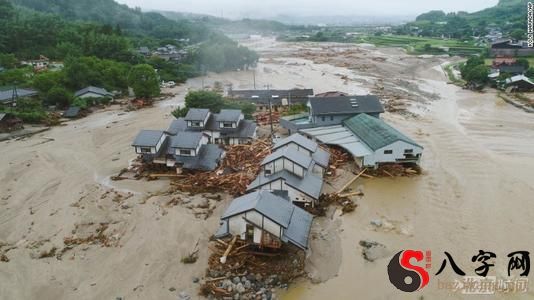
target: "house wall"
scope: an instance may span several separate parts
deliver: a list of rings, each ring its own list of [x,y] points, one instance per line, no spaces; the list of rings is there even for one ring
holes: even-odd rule
[[[165,134],[163,134],[158,142],[155,147],[153,146],[148,148],[150,148],[151,149],[150,153],[143,153],[141,152],[141,148],[145,148],[145,147],[141,147],[137,146],[135,148],[136,153],[141,154],[156,154],[160,149],[163,143],[167,137]],[[146,147],[147,148],[149,147]]]
[[[324,174],[325,170],[322,166],[315,164],[314,165],[312,169],[312,173],[315,175],[317,175],[321,177],[322,178]]]
[[[323,126],[338,125],[342,124],[342,121],[353,116],[358,115],[356,114],[345,114],[341,115],[328,115],[322,116],[312,115],[312,119],[313,123],[317,126]]]
[[[362,163],[366,166],[374,166],[380,163],[398,162],[397,160],[405,158],[405,149],[413,149],[412,155],[421,155],[423,150],[422,148],[402,141],[398,141],[377,150],[372,154],[364,157]],[[394,151],[390,154],[385,154],[384,151],[386,150],[390,150]],[[419,160],[417,158],[417,163]]]
[[[282,157],[278,159],[263,166],[263,170],[270,170],[272,175],[283,170],[286,170],[298,176],[303,177],[305,172],[305,169],[287,158]],[[265,176],[269,176],[268,174]]]
[[[254,232],[254,236],[253,241],[259,244],[261,240],[262,231],[264,230],[277,237],[280,238],[283,233],[283,227],[274,222],[255,211],[250,211],[232,217],[228,219],[229,232],[231,235],[238,236],[242,239],[246,239],[246,225],[247,223],[244,218],[246,219],[260,228],[255,227]]]
[[[81,98],[100,98],[104,97],[103,95],[94,93],[93,92],[89,92],[85,94],[84,94],[78,97]]]
[[[259,187],[260,190],[268,190],[266,191],[280,190],[287,191],[288,193],[289,199],[293,202],[299,202],[312,203],[316,200],[319,200],[317,199],[313,199],[313,198],[294,188],[286,184],[285,185],[285,180],[281,179],[278,180],[264,185]]]
[[[307,149],[302,147],[296,143],[292,142],[289,143],[279,149],[284,149],[289,148],[293,149],[307,156],[311,157],[313,153]]]

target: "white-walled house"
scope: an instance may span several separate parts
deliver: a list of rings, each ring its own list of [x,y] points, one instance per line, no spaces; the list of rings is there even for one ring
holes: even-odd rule
[[[161,153],[162,147],[166,140],[167,136],[163,131],[159,130],[141,130],[135,139],[132,145],[135,149],[136,153],[141,155],[154,157]]]
[[[292,204],[287,200],[268,191],[256,191],[234,199],[221,217],[221,225],[215,236],[217,238],[228,236],[236,236],[241,239],[262,248],[273,248],[277,249],[281,247],[283,243],[289,243],[304,250],[308,249],[308,239],[313,216],[302,209]]]
[[[329,166],[330,154],[329,152],[323,149],[315,142],[305,137],[300,134],[294,134],[290,136],[282,139],[281,139],[276,142],[272,148],[273,152],[287,148],[296,150],[300,154],[304,155],[311,158],[314,163],[313,169],[313,173],[322,176]]]

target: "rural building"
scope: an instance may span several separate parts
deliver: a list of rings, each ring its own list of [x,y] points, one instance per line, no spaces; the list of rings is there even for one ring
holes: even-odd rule
[[[277,249],[281,248],[283,243],[291,244],[303,250],[307,250],[309,237],[313,216],[302,209],[292,204],[286,199],[267,191],[256,191],[234,199],[221,217],[221,225],[214,237],[221,238],[227,236],[236,236],[242,240],[255,245],[261,248],[272,248]]]
[[[294,89],[290,90],[230,90],[228,93],[228,97],[233,99],[252,103],[256,105],[257,110],[269,110],[269,102],[272,106],[273,110],[277,111],[282,108],[295,104],[303,104],[307,103],[309,97],[314,95],[313,89]]]
[[[83,89],[77,91],[74,95],[75,97],[84,98],[96,98],[113,97],[113,94],[102,88],[91,86],[90,86]]]
[[[208,136],[208,143],[232,145],[248,143],[257,137],[257,126],[255,123],[245,119],[243,113],[239,110],[225,109],[221,110],[218,114],[212,113],[207,109],[190,108],[185,117],[174,120],[167,131],[174,134],[180,131],[201,131]]]
[[[513,41],[510,39],[504,39],[502,40],[498,40],[492,43],[490,50],[490,55],[494,57],[513,57],[526,56],[530,56],[534,55],[534,48],[528,47],[528,43],[525,41]]]
[[[294,133],[301,129],[325,126],[340,125],[345,120],[353,116],[360,114],[365,113],[374,117],[379,118],[380,114],[385,111],[378,97],[373,95],[367,95],[365,96],[351,96],[329,97],[313,97],[309,98],[308,107],[310,113],[281,117],[280,122],[281,126],[289,131],[290,134]]]
[[[12,114],[10,113],[0,113],[0,132],[9,132],[17,130],[23,129],[23,121]]]
[[[50,63],[50,59],[43,55],[41,55],[40,54],[39,59],[31,60],[27,62],[22,62],[21,64],[25,65],[29,65],[33,67],[36,72],[42,71],[47,69]]]
[[[80,107],[72,106],[63,112],[63,117],[68,118],[76,118],[80,116],[81,109]]]
[[[247,187],[248,191],[263,190],[287,193],[288,198],[293,203],[304,206],[309,205],[314,206],[319,199],[322,191],[323,183],[322,177],[328,166],[330,154],[324,150],[319,148],[315,142],[308,140],[302,136],[285,138],[274,145],[273,152],[262,161],[259,174],[253,182]]]
[[[6,106],[8,105],[15,106],[16,104],[17,99],[21,98],[32,97],[36,97],[38,94],[38,92],[34,90],[29,89],[25,89],[14,87],[9,87],[11,88],[4,89],[0,89],[0,105]]]
[[[381,164],[390,163],[414,163],[418,164],[422,155],[423,147],[382,120],[365,114],[360,114],[344,121],[342,125],[303,129],[299,131],[309,137],[325,144],[333,145],[341,147],[351,154],[360,167],[377,167]]]
[[[144,46],[142,46],[137,49],[137,53],[139,53],[139,54],[144,56],[147,57],[151,55],[151,52],[148,47]]]
[[[523,75],[517,75],[512,77],[505,80],[505,86],[507,89],[511,89],[513,91],[523,92],[527,92],[534,91],[534,83],[527,77]]]
[[[137,154],[141,155],[144,162],[165,165],[171,168],[176,168],[177,173],[181,173],[183,169],[209,171],[216,169],[220,161],[224,155],[224,151],[216,145],[208,145],[208,137],[201,132],[183,131],[178,132],[174,135],[170,135],[166,132],[158,130],[142,130],[137,136],[132,144]]]

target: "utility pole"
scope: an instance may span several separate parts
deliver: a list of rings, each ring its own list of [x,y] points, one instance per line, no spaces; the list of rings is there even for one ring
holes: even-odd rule
[[[267,83],[266,88],[268,92],[266,94],[268,98],[269,110],[270,122],[271,134],[271,138],[274,137],[274,130],[272,112],[272,95],[269,93],[271,85]]]

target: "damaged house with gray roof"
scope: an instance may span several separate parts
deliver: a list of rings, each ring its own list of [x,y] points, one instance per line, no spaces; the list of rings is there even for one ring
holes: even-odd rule
[[[209,109],[205,109],[191,108],[185,117],[174,120],[167,131],[174,134],[181,131],[199,131],[208,136],[208,143],[229,145],[242,144],[250,142],[257,137],[257,125],[253,122],[245,119],[241,110],[223,109],[218,113],[211,113]]]
[[[176,168],[177,173],[181,173],[184,169],[193,170],[211,171],[216,169],[224,156],[224,150],[217,144],[225,144],[229,145],[247,143],[256,138],[257,127],[255,123],[245,120],[241,110],[222,110],[217,114],[212,113],[207,109],[199,109],[191,108],[185,117],[173,120],[167,130],[141,130],[135,139],[132,145],[145,163],[151,163],[165,165],[170,168]]]
[[[261,249],[266,248],[277,249],[281,248],[283,244],[290,244],[304,250],[308,250],[308,243],[313,217],[313,216],[304,210],[294,205],[286,199],[268,191],[256,191],[234,199],[231,203],[222,216],[220,226],[214,238],[222,238],[228,236],[235,236],[251,244],[255,245]]]
[[[273,148],[274,151],[262,161],[259,174],[254,181],[249,184],[248,191],[264,190],[276,192],[285,197],[291,202],[301,206],[315,206],[321,194],[323,185],[323,175],[328,166],[330,154],[321,148],[314,142],[300,135],[297,134],[281,140],[276,143]]]
[[[364,113],[374,117],[379,118],[384,109],[378,97],[373,95],[367,95],[363,96],[349,96],[327,97],[310,97],[307,103],[308,112],[306,113],[281,117],[280,121],[280,125],[284,128],[288,130],[290,134],[297,132],[301,129],[312,128],[324,126],[340,125],[345,120],[354,116]]]
[[[251,103],[255,105],[258,111],[268,110],[270,104],[273,110],[277,111],[295,104],[306,104],[309,97],[314,95],[313,89],[293,89],[289,90],[229,90],[227,96],[232,99]]]

